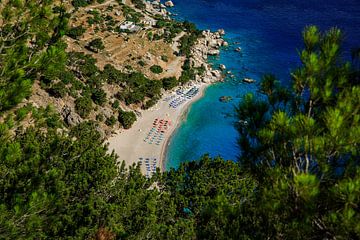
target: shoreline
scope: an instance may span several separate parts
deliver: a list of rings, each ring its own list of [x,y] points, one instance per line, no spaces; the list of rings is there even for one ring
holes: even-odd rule
[[[188,111],[192,104],[202,98],[207,87],[212,84],[223,80],[222,70],[214,70],[208,61],[208,56],[213,55],[220,55],[220,46],[226,46],[227,44],[222,37],[226,33],[221,29],[216,32],[212,32],[209,30],[203,30],[202,35],[191,49],[190,63],[192,67],[197,68],[203,67],[205,71],[200,75],[196,75],[195,79],[191,81],[184,86],[176,86],[173,90],[165,92],[160,100],[151,108],[147,110],[140,110],[141,115],[129,130],[119,129],[114,135],[110,136],[107,140],[109,152],[114,151],[119,157],[118,162],[124,161],[127,167],[140,163],[140,168],[142,173],[149,177],[153,174],[155,167],[160,169],[162,172],[166,170],[165,165],[166,156],[171,138],[181,123],[184,116]],[[189,99],[182,94],[177,94],[175,91],[182,88],[185,92],[189,91],[193,87],[198,87],[198,93]],[[175,108],[172,107],[168,104],[174,99],[185,100]]]
[[[140,158],[157,159],[156,164],[156,168],[160,168],[160,171],[165,171],[165,162],[166,158],[165,155],[169,141],[182,121],[192,104],[202,98],[206,89],[211,83],[195,83],[190,86],[195,86],[199,87],[199,93],[182,105],[175,109],[169,107],[169,103],[163,100],[167,97],[175,93],[166,93],[159,101],[154,110],[153,109],[142,111],[142,116],[134,124],[132,128],[126,130],[122,129],[106,141],[109,143],[109,151],[114,151],[119,157],[118,162],[125,161],[126,166],[131,166],[138,163]],[[160,119],[165,119],[171,123],[164,135],[164,139],[159,145],[151,144],[151,145],[144,141],[144,139],[153,126],[153,122],[155,118]],[[143,163],[140,167],[143,174],[148,173]]]
[[[203,97],[204,97],[206,89],[212,84],[206,84],[205,86],[201,86],[198,95],[194,97],[193,101],[190,101],[183,106],[182,112],[181,112],[176,120],[176,124],[175,126],[169,134],[169,136],[164,143],[161,149],[160,166],[160,171],[164,172],[166,169],[165,162],[166,164],[166,157],[169,147],[170,142],[176,132],[184,120],[186,120],[187,116],[192,105]]]

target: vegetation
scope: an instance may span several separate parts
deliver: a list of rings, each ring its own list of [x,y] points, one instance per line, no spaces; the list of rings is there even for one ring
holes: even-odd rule
[[[102,71],[97,68],[95,59],[82,53],[65,53],[66,45],[60,39],[65,34],[79,36],[80,29],[67,30],[68,17],[64,7],[54,7],[52,1],[8,1],[3,3],[0,42],[0,114],[0,239],[94,239],[99,236],[111,239],[347,239],[360,239],[360,171],[359,167],[360,121],[359,51],[354,49],[352,64],[343,62],[341,52],[341,32],[336,28],[324,33],[312,26],[303,30],[304,50],[300,51],[301,67],[293,72],[291,88],[283,87],[273,74],[265,75],[260,85],[261,98],[248,94],[236,108],[236,127],[239,132],[239,145],[241,153],[237,162],[204,156],[196,162],[183,163],[176,169],[147,178],[140,173],[140,167],[135,165],[127,169],[114,154],[109,152],[95,122],[85,121],[73,127],[65,128],[60,116],[49,106],[45,108],[16,105],[29,96],[33,82],[37,79],[42,87],[54,97],[62,98],[69,94],[75,99],[75,110],[83,118],[89,116],[95,104],[100,106],[110,102],[102,88],[105,83],[116,84],[120,90],[116,96],[127,104],[138,104],[147,109],[160,97],[161,88],[170,89],[178,83],[185,83],[204,69],[191,66],[186,60],[179,82],[173,77],[154,82],[138,72],[124,73],[107,64]],[[99,113],[96,118],[110,126],[119,121],[124,128],[130,128],[136,120],[135,112],[119,110],[118,120],[113,115],[106,119]],[[180,54],[190,57],[190,47],[195,41],[198,33],[192,24],[181,23],[190,33],[181,40]],[[86,6],[93,1],[73,0],[74,7]],[[139,18],[138,13],[123,6],[128,16]],[[102,49],[100,42],[91,44],[97,51]],[[112,106],[118,110],[119,102],[114,101]],[[162,21],[158,27],[172,23]]]
[[[86,29],[81,26],[77,26],[79,27],[74,27],[69,29],[66,34],[70,37],[74,39],[78,39],[85,33]]]
[[[92,106],[92,102],[90,98],[86,97],[81,97],[77,99],[76,98],[75,105],[75,109],[78,114],[83,118],[87,117],[90,113],[93,107]]]
[[[171,77],[167,78],[163,78],[162,81],[163,88],[166,90],[169,90],[177,86],[178,84],[178,80],[174,77]]]
[[[145,4],[143,0],[132,0],[130,1],[134,4],[136,8],[141,9],[145,9],[146,5],[145,7]]]
[[[36,76],[41,75],[53,68],[56,61],[61,65],[61,59],[63,55],[63,50],[62,46],[56,44],[59,39],[65,32],[67,27],[68,15],[62,7],[55,8],[51,12],[51,2],[45,2],[39,5],[36,1],[31,0],[26,2],[12,1],[2,2],[1,13],[2,20],[0,24],[1,33],[0,40],[0,55],[0,66],[1,70],[0,75],[0,112],[11,108],[30,95],[33,81]],[[55,60],[54,62],[48,60]]]
[[[151,72],[152,72],[156,74],[161,74],[163,71],[162,67],[158,65],[154,65],[150,67]]]
[[[140,21],[143,17],[143,15],[142,14],[138,12],[126,5],[122,5],[122,10],[124,15],[126,19],[126,21],[130,21],[136,24],[139,23],[140,23]],[[121,2],[120,0],[117,1]]]
[[[104,49],[105,47],[101,39],[99,38],[97,38],[93,40],[86,46],[89,50],[94,52],[97,53]]]
[[[188,59],[189,58],[191,53],[191,49],[194,45],[199,37],[200,37],[201,33],[200,31],[196,29],[195,25],[191,23],[185,21],[183,24],[186,29],[188,34],[184,35],[180,40],[179,54],[181,55],[185,55]]]
[[[124,129],[128,129],[131,128],[132,124],[136,121],[136,116],[134,112],[130,111],[126,111],[120,110],[119,113],[118,119],[121,124],[124,128]]]
[[[97,88],[93,89],[91,97],[95,104],[102,106],[103,106],[105,102],[106,104],[107,99],[105,91],[100,88]]]
[[[359,214],[360,194],[358,186],[360,178],[359,153],[360,134],[359,130],[360,90],[359,82],[355,80],[359,77],[358,69],[352,70],[349,64],[341,61],[340,43],[342,37],[339,29],[332,29],[322,35],[315,26],[310,26],[303,33],[305,49],[299,53],[303,65],[292,73],[292,90],[281,86],[273,75],[265,75],[260,86],[265,97],[260,100],[251,95],[246,96],[237,109],[239,121],[237,125],[240,135],[239,144],[242,150],[239,160],[243,170],[249,173],[262,187],[257,189],[256,205],[261,207],[249,214],[258,220],[248,224],[260,238],[277,238],[306,239],[310,238],[321,239],[325,236],[330,239],[354,239],[360,237],[359,224]]]
[[[72,3],[72,4],[75,8],[84,7],[85,7],[93,3],[93,0],[73,0]]]
[[[115,117],[114,116],[110,116],[110,117],[106,119],[105,124],[108,126],[113,126],[117,121]]]

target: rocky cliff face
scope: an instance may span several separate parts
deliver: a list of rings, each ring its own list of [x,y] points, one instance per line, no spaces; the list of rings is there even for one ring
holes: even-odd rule
[[[211,83],[222,80],[222,74],[220,70],[214,70],[207,62],[208,56],[213,55],[220,55],[220,47],[228,45],[226,41],[221,37],[225,34],[224,30],[220,30],[216,32],[211,32],[210,30],[206,30],[201,33],[203,37],[199,39],[197,43],[192,49],[191,53],[192,57],[191,58],[191,62],[195,67],[199,67],[204,66],[206,70],[204,76],[198,76],[196,81],[201,81],[207,83]]]

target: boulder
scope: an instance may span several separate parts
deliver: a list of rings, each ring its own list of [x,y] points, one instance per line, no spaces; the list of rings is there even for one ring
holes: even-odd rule
[[[65,105],[62,110],[61,112],[61,116],[63,117],[65,123],[69,126],[73,126],[79,124],[81,121],[81,117],[77,114],[73,112],[69,106]]]
[[[211,56],[218,55],[220,54],[220,51],[216,49],[213,49],[208,51],[208,55],[213,55]]]
[[[221,70],[226,70],[226,66],[224,64],[220,64],[219,67]]]
[[[219,29],[217,32],[221,35],[225,35],[225,30],[223,29]]]
[[[215,70],[211,71],[212,76],[218,79],[222,78],[221,77],[221,72],[218,70]]]
[[[256,80],[249,78],[245,78],[244,77],[243,82],[248,83],[255,83],[256,81]]]
[[[225,41],[222,43],[222,46],[226,47],[229,46],[229,43]]]
[[[174,5],[172,1],[166,1],[165,4],[166,7],[174,7]]]
[[[207,45],[212,48],[214,48],[218,47],[218,41],[217,41],[213,39],[211,39],[208,43]]]

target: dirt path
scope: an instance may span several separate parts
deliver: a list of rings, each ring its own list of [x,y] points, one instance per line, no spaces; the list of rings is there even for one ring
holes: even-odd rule
[[[113,0],[107,0],[109,1],[105,1],[105,2],[100,4],[87,6],[87,7],[83,9],[86,11],[90,10],[92,9],[101,7],[111,5],[109,4],[114,3],[117,1]]]
[[[176,52],[180,51],[179,50],[179,45],[180,45],[179,41],[185,34],[185,32],[182,32],[176,36],[173,40],[172,49]]]

